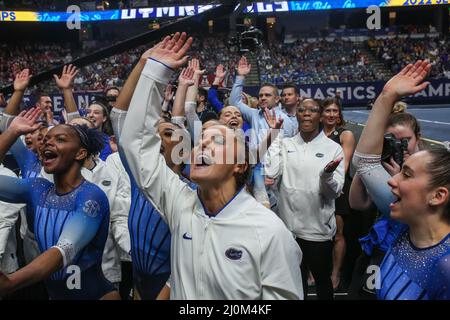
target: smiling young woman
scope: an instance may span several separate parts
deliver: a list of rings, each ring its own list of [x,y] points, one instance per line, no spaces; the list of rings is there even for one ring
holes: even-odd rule
[[[122,133],[121,145],[133,176],[141,190],[167,222],[172,235],[171,273],[171,299],[299,299],[303,298],[300,271],[301,253],[291,234],[275,214],[258,203],[243,187],[245,174],[248,170],[248,160],[239,163],[236,158],[228,164],[216,160],[225,158],[231,153],[237,156],[236,150],[246,146],[233,130],[223,125],[214,124],[203,131],[202,139],[192,154],[191,178],[198,186],[198,191],[193,190],[170,169],[159,152],[161,139],[154,129],[161,113],[162,93],[173,72],[187,61],[186,53],[193,41],[178,33],[173,38],[168,37],[155,47],[143,70],[135,91]]]
[[[33,210],[29,210],[27,220],[33,222],[33,230],[37,240],[41,254],[27,266],[9,275],[0,274],[0,296],[44,280],[51,299],[111,299],[119,297],[111,283],[104,278],[101,268],[102,255],[109,228],[109,205],[105,194],[96,186],[84,180],[81,174],[81,168],[86,158],[99,152],[103,145],[98,131],[81,126],[58,125],[51,129],[44,139],[42,150],[43,166],[46,173],[53,174],[55,183],[52,183],[42,178],[22,179],[0,176],[0,199],[7,202],[25,203]],[[8,130],[0,136],[1,148],[12,144],[21,135],[39,128],[35,123],[41,111],[32,110],[18,116],[11,124]],[[66,281],[75,272],[80,284],[79,288],[72,288]]]
[[[395,102],[402,97],[415,94],[426,88],[428,83],[424,81],[431,68],[430,62],[418,60],[414,65],[410,64],[388,81],[375,103],[357,146],[354,161],[361,179],[381,213],[398,221],[398,226],[381,265],[377,293],[378,299],[399,300],[450,300],[450,214],[449,210],[450,196],[450,152],[445,149],[414,152],[407,158],[399,173],[392,177],[381,164],[384,128],[389,124],[388,120]]]

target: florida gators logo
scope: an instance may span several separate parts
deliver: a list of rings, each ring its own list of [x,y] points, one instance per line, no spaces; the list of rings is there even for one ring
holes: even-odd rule
[[[228,258],[232,260],[240,260],[242,257],[242,251],[234,248],[230,248],[226,250],[225,255]]]

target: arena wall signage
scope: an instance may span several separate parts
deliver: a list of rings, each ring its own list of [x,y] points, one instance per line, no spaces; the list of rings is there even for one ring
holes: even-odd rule
[[[329,96],[334,96],[337,90],[341,91],[343,100],[344,106],[364,106],[373,101],[381,91],[385,83],[382,80],[377,82],[348,83],[310,84],[312,85],[300,85],[299,88],[302,95],[318,99],[323,99]],[[440,80],[432,80],[428,88],[412,97],[405,99],[407,102],[415,104],[433,104],[448,103],[448,98],[450,95],[450,79],[444,79]],[[79,109],[83,110],[100,95],[102,95],[102,92],[77,92],[74,96]],[[64,107],[64,100],[63,95],[50,95],[52,100],[55,113],[60,113]],[[33,96],[24,96],[24,103],[26,107],[31,107],[35,102]],[[247,87],[243,89],[248,93],[254,96],[258,95],[259,87]]]
[[[397,7],[450,4],[450,0],[347,0],[330,0],[326,1],[312,0],[305,0],[303,1],[288,1],[262,2],[256,2],[246,8],[244,12],[258,14],[281,12],[341,9],[364,8],[374,5],[382,7]],[[80,18],[82,22],[147,19],[156,18],[171,18],[195,15],[221,5],[199,5],[158,7],[99,11],[81,12]],[[15,22],[66,22],[71,16],[71,12],[43,12],[21,11],[0,11],[0,21]]]
[[[349,83],[308,84],[306,85],[300,85],[299,88],[301,95],[318,99],[323,99],[329,96],[334,96],[337,91],[341,91],[341,95],[343,100],[344,106],[364,106],[375,100],[375,99],[381,91],[385,83],[384,81],[379,81],[375,82]],[[440,79],[438,80],[430,80],[431,84],[423,91],[415,95],[404,100],[410,103],[417,104],[433,104],[448,103],[448,98],[450,95],[450,79]],[[243,90],[254,96],[257,96],[259,87],[247,87]]]

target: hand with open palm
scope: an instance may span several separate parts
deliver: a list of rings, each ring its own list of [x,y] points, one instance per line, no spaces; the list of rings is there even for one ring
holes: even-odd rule
[[[419,60],[414,64],[409,64],[387,82],[383,89],[383,93],[395,96],[396,99],[400,99],[402,97],[412,95],[417,93],[425,89],[429,84],[429,82],[424,82],[424,81],[431,69],[431,64],[427,61],[423,61]]]
[[[70,64],[71,65],[65,65],[62,72],[61,77],[56,76],[58,75],[53,75],[54,78],[57,85],[60,89],[68,89],[72,88],[74,79],[77,74],[78,74],[79,70],[74,66]]]
[[[11,130],[18,136],[26,134],[33,132],[41,127],[42,123],[35,123],[38,119],[42,112],[39,108],[31,108],[33,109],[23,111],[17,116],[14,119],[11,123],[9,129]]]
[[[193,41],[192,37],[187,38],[186,32],[181,33],[177,32],[173,37],[168,36],[164,38],[164,40],[152,48],[152,52],[150,54],[150,58],[158,61],[173,69],[177,69],[187,63],[188,57],[186,54],[190,47]]]
[[[184,68],[180,74],[178,81],[179,86],[189,87],[190,86],[194,85],[194,76],[195,72],[193,68],[189,67],[188,68]]]
[[[244,56],[242,56],[238,63],[237,73],[241,76],[245,76],[249,74],[251,70],[251,64],[249,64],[246,57]]]
[[[29,83],[31,76],[29,72],[29,69],[25,69],[20,72],[16,74],[13,86],[15,91],[24,91],[27,87]]]
[[[281,115],[277,118],[274,108],[271,111],[266,108],[265,108],[263,112],[264,117],[267,123],[271,129],[280,129],[282,126],[284,120]]]

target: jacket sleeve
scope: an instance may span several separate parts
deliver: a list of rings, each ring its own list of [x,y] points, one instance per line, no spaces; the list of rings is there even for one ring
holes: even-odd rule
[[[192,101],[186,101],[185,104],[185,114],[187,122],[188,128],[187,128],[191,137],[191,140],[194,144],[198,141],[195,139],[199,139],[201,132],[202,127],[202,123],[198,116],[196,112],[197,103]]]
[[[220,101],[218,97],[217,90],[217,86],[214,85],[210,87],[210,88],[208,91],[208,100],[214,108],[217,113],[220,113],[224,106]]]
[[[238,107],[242,114],[243,119],[249,123],[252,123],[252,118],[256,109],[253,109],[249,107],[249,106],[242,102],[242,95],[244,82],[245,78],[241,76],[237,76],[233,85],[232,90],[230,94],[230,105],[232,105]]]
[[[391,211],[389,205],[395,201],[395,197],[392,193],[387,181],[391,178],[391,177],[381,164],[381,155],[377,155],[363,154],[355,151],[353,158],[353,165],[357,168],[357,172],[366,188],[369,195],[379,211],[385,216],[389,216]]]
[[[295,241],[291,233],[281,222],[275,225],[273,236],[268,239],[267,234],[263,235],[266,239],[260,242],[267,244],[262,248],[261,269],[262,293],[262,300],[303,300],[303,295],[302,278],[300,269],[300,265],[302,260],[302,253],[299,247]]]
[[[115,171],[115,174],[119,177],[118,182],[118,186],[114,200],[110,212],[110,220],[111,230],[116,244],[120,251],[120,256],[122,261],[131,261],[130,253],[131,247],[128,225],[128,221],[131,199],[131,192],[130,181],[124,169],[120,168],[121,164],[117,154],[113,154],[107,158],[107,164],[110,169]]]
[[[127,113],[127,111],[115,108],[112,108],[110,115],[111,122],[116,141],[120,141],[120,136],[123,128]]]
[[[76,207],[72,216],[68,219],[64,225],[57,243],[53,248],[57,248],[60,252],[63,258],[63,263],[64,267],[70,265],[74,259],[92,240],[96,236],[99,229],[105,224],[109,224],[109,207],[108,200],[104,192],[99,189],[81,191],[77,196],[76,200]]]
[[[67,123],[71,122],[73,120],[81,117],[80,113],[78,111],[74,111],[74,112],[67,113]]]
[[[162,216],[167,222],[172,231],[177,219],[177,214],[180,214],[180,206],[185,205],[183,198],[192,193],[187,185],[167,166],[164,158],[160,153],[161,140],[157,132],[156,124],[160,117],[163,96],[163,92],[173,72],[170,68],[155,60],[149,59],[146,64],[136,87],[124,125],[119,145],[122,150],[135,181],[137,185]]]
[[[2,112],[0,116],[0,132],[2,132],[6,131],[9,127],[12,121],[14,120],[15,116],[7,114]]]
[[[15,204],[0,202],[0,262],[2,261],[6,248],[10,233],[14,228],[16,222],[20,213],[20,210],[26,206],[23,204]],[[12,177],[16,177],[14,173],[4,168],[1,169],[1,174],[7,175]]]
[[[282,146],[283,132],[282,129],[271,145],[267,151],[264,157],[264,171],[267,176],[273,179],[275,179],[282,175],[283,163],[282,150]]]
[[[338,198],[341,194],[343,187],[345,179],[345,163],[343,159],[333,173],[328,173],[323,170],[320,175],[320,192],[323,197],[330,199],[334,199]],[[343,150],[340,146],[332,159],[336,159],[344,156]]]

